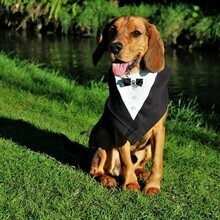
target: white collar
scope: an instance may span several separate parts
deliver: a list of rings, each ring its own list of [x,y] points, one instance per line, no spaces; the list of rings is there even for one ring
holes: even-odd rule
[[[115,80],[117,88],[125,105],[133,120],[134,120],[144,103],[147,98],[154,83],[157,75],[157,73],[153,73],[145,71],[139,71],[141,72],[131,74],[126,76],[115,76]],[[142,86],[134,85],[128,86],[124,86],[122,83],[122,78],[126,78],[127,77],[132,79],[136,79],[139,78],[143,79],[143,84]]]

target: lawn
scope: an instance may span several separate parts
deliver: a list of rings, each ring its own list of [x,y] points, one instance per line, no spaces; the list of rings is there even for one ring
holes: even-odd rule
[[[99,184],[86,173],[88,161],[88,139],[90,131],[102,112],[104,103],[108,93],[107,86],[103,83],[89,83],[83,86],[60,75],[56,72],[44,69],[38,64],[8,57],[4,54],[0,53],[0,152],[0,219],[35,219],[39,220],[78,219],[87,220],[98,219],[102,220],[155,219],[220,219],[219,201],[220,197],[219,176],[219,156],[220,135],[211,123],[206,121],[203,114],[199,112],[194,101],[174,103],[170,101],[170,114],[166,123],[167,129],[166,143],[164,157],[164,177],[162,183],[162,191],[158,196],[151,198],[144,195],[140,192],[136,193],[128,191],[123,191],[119,188],[111,190],[102,188]]]

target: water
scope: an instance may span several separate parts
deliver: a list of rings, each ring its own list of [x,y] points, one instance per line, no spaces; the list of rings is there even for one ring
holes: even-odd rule
[[[7,32],[0,30],[0,50],[16,55],[24,59],[35,60],[49,68],[55,69],[56,70],[66,77],[76,80],[80,83],[84,84],[92,80],[98,81],[105,80],[105,76],[110,63],[107,55],[103,57],[101,61],[95,69],[93,66],[91,56],[96,46],[95,38],[78,38],[70,36],[65,36],[59,37],[52,35],[30,34],[25,32],[21,33]],[[208,51],[198,52],[191,52],[184,50],[176,50],[166,49],[166,62],[172,72],[172,73],[169,83],[170,99],[176,99],[182,93],[185,98],[194,98],[196,97],[202,109],[210,111],[214,108],[216,113],[220,113],[220,100],[219,96],[220,78],[220,56],[219,52]]]

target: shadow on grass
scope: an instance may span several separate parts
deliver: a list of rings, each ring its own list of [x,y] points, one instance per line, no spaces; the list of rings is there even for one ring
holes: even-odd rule
[[[57,133],[50,132],[45,130],[42,130],[29,123],[22,120],[16,120],[0,117],[0,137],[7,139],[9,139],[18,144],[24,146],[32,151],[44,153],[48,155],[53,157],[62,163],[66,163],[82,170],[87,173],[90,162],[90,157],[88,148],[76,142],[73,142],[66,137],[65,135]]]

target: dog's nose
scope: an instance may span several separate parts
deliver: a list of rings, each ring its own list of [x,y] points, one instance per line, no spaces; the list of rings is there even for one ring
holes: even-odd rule
[[[110,48],[110,49],[113,54],[117,54],[122,50],[123,46],[123,44],[119,42],[113,42],[115,43],[111,43]]]

